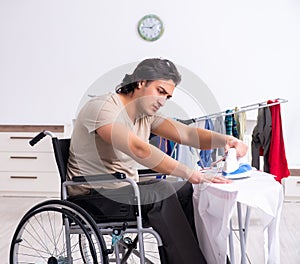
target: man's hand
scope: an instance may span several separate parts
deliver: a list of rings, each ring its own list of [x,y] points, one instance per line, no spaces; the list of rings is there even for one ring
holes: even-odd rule
[[[242,141],[234,137],[230,136],[228,136],[226,140],[225,151],[227,152],[229,148],[234,148],[236,149],[237,157],[243,157],[247,154],[248,148],[248,146]]]
[[[211,174],[201,173],[203,172],[194,171],[190,178],[189,177],[188,181],[193,184],[198,184],[202,183],[207,182],[223,184],[227,184],[232,182],[232,180],[226,178],[221,176],[216,176]]]

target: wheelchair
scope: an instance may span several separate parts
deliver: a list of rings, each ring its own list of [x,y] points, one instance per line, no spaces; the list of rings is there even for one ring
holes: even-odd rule
[[[122,173],[104,174],[73,177],[72,181],[66,179],[70,142],[69,138],[58,139],[55,134],[50,131],[42,131],[29,141],[32,147],[46,136],[51,136],[56,163],[61,181],[61,199],[47,200],[36,205],[27,211],[18,224],[11,242],[9,258],[10,264],[23,263],[46,263],[50,264],[83,263],[115,263],[119,264],[128,263],[165,263],[162,250],[162,241],[158,233],[150,227],[144,227],[142,222],[139,189],[135,181],[127,177]],[[73,185],[99,184],[110,181],[120,181],[132,184],[134,205],[128,206],[115,204],[114,206],[121,215],[112,215],[106,216],[103,212],[99,215],[87,208],[81,206],[67,194],[67,187]],[[155,172],[147,169],[139,171],[139,175],[150,177],[159,175]]]

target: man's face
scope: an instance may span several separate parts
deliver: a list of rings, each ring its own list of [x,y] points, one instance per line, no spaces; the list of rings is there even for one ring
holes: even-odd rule
[[[146,83],[146,81],[142,81],[139,85],[139,91],[140,101],[139,105],[140,111],[141,112],[146,115],[153,115],[165,104],[166,100],[170,99],[172,96],[175,86],[174,82],[171,80],[157,80]]]

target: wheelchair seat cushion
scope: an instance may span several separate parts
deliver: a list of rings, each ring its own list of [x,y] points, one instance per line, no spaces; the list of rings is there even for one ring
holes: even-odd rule
[[[136,208],[133,204],[133,197],[124,196],[123,194],[116,194],[116,192],[113,196],[107,197],[103,195],[94,190],[91,194],[87,195],[69,196],[68,200],[78,205],[88,212],[97,223],[101,223],[127,221],[136,221]]]

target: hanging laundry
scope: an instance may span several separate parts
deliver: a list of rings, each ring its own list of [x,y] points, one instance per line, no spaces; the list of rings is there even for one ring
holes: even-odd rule
[[[151,144],[157,147],[162,151],[170,156],[172,156],[172,158],[177,159],[177,150],[178,144],[172,141],[157,135],[152,135],[149,141]],[[164,175],[162,176],[156,176],[157,179],[164,179],[167,177]]]
[[[272,128],[272,124],[271,113],[269,107],[266,107],[258,109],[257,123],[253,130],[252,137],[251,147],[252,161],[252,166],[259,170],[260,168],[260,156],[263,156],[264,160],[263,169],[264,171],[269,173],[269,154],[271,134]]]
[[[177,155],[177,160],[182,163],[193,169],[199,169],[197,163],[199,160],[199,153],[198,149],[188,146],[179,144],[177,150],[178,154]]]
[[[168,151],[169,156],[170,156],[175,159],[177,159],[177,151],[178,143],[172,142],[174,141],[169,140],[168,143],[169,149],[169,153]]]
[[[213,130],[218,133],[223,134],[227,133],[226,132],[226,130],[223,116],[220,115],[215,118],[214,125],[213,124],[214,129]],[[211,154],[212,160],[213,162],[218,160],[220,156],[221,157],[224,156],[225,153],[224,148],[216,148],[218,149],[213,149]]]
[[[245,111],[240,112],[238,107],[235,107],[235,112],[238,112],[234,114],[234,119],[236,120],[237,128],[238,138],[243,141],[244,140],[244,136],[246,131],[246,126],[247,122],[246,113]]]
[[[159,148],[160,150],[176,159],[176,155],[177,151],[176,150],[177,144],[174,142],[165,138],[155,135],[154,135],[150,138],[149,142],[153,145]]]
[[[212,160],[212,155],[211,157],[212,150],[201,150],[200,153],[200,161],[198,161],[198,165],[202,167],[210,167]],[[211,119],[209,118],[208,117],[205,121],[205,125],[204,128],[213,131],[214,129],[213,123]]]
[[[285,148],[282,130],[281,112],[280,108],[280,104],[269,106],[270,110],[272,119],[272,129],[270,147],[269,153],[269,157],[268,162],[269,160],[270,173],[276,176],[276,180],[281,183],[281,179],[289,176],[290,174],[287,161],[285,152]],[[268,104],[272,103],[277,102],[277,100],[273,101],[268,99]]]
[[[166,139],[162,137],[158,137],[159,140],[158,147],[160,150],[166,153],[168,152],[168,146],[167,139]]]
[[[226,110],[225,122],[226,132],[227,135],[231,135],[237,138],[238,138],[237,124],[232,110]]]
[[[199,160],[201,160],[200,156],[199,149],[185,145],[177,144],[176,149],[176,159],[180,162],[184,164],[193,169],[198,170],[199,166],[204,167],[199,165],[198,166]],[[185,124],[198,127],[204,128],[205,122],[201,120],[192,119],[184,120],[177,120]]]

